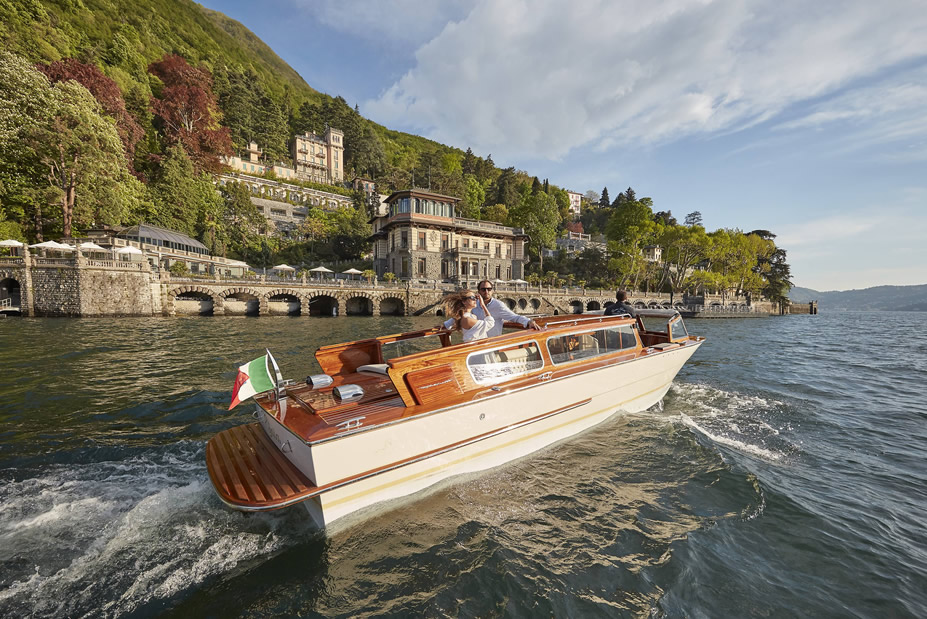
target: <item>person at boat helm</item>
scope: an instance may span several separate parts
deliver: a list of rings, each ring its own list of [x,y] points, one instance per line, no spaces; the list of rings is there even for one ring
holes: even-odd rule
[[[495,320],[492,315],[487,313],[482,297],[467,289],[446,295],[444,302],[446,314],[451,317],[448,322],[452,323],[454,328],[462,331],[462,340],[466,342],[487,338],[489,331],[495,326]],[[476,307],[481,309],[482,318],[478,318],[473,314]]]
[[[616,302],[606,308],[604,315],[609,316],[627,314],[633,317],[636,315],[634,308],[629,305],[626,301],[627,297],[626,291],[622,290],[618,290],[616,293]]]
[[[494,284],[486,279],[478,283],[478,291],[482,301],[473,311],[473,315],[478,319],[485,318],[484,305],[494,320],[494,324],[487,334],[487,337],[493,337],[502,334],[503,326],[505,321],[515,322],[526,328],[538,330],[543,329],[535,321],[525,316],[518,315],[510,310],[505,303],[493,298]],[[450,319],[444,323],[445,328],[454,329],[454,320]]]

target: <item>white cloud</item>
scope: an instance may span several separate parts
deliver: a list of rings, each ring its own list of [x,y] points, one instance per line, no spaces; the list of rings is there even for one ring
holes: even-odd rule
[[[407,18],[418,5],[433,37],[416,50],[414,66],[376,99],[363,103],[363,113],[388,126],[421,132],[437,140],[504,157],[538,156],[555,159],[582,145],[604,148],[617,144],[660,143],[688,135],[734,130],[767,120],[793,104],[827,96],[901,62],[927,55],[927,13],[919,3],[904,0],[809,3],[796,0],[666,0],[662,2],[579,0],[570,3],[523,0],[481,0],[467,14],[439,29],[440,9],[428,8],[441,3],[401,4],[397,14]],[[840,98],[833,109],[821,103],[812,116],[795,122],[810,123],[868,113],[877,99],[876,94]],[[921,94],[915,86],[894,95],[918,99]],[[467,9],[467,3],[456,3],[454,10]],[[391,12],[380,7],[379,16]]]
[[[345,34],[363,39],[388,41],[394,44],[420,45],[430,40],[441,32],[447,23],[461,18],[471,10],[475,0],[324,0],[288,0],[292,5],[326,26]]]

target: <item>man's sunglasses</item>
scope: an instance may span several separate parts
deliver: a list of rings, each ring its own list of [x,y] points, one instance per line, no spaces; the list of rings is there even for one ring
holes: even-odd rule
[[[494,289],[491,287],[482,287],[477,290],[482,291],[490,291]]]

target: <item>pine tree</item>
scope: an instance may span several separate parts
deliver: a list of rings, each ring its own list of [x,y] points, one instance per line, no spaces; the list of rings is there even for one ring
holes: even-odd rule
[[[607,187],[604,187],[601,196],[599,203],[601,207],[606,207],[610,206],[609,196]]]

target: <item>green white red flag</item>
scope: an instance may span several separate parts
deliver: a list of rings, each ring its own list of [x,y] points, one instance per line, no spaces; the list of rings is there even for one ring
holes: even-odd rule
[[[270,359],[268,354],[239,367],[233,390],[232,400],[229,411],[243,401],[257,394],[274,389],[275,385],[269,365]]]

